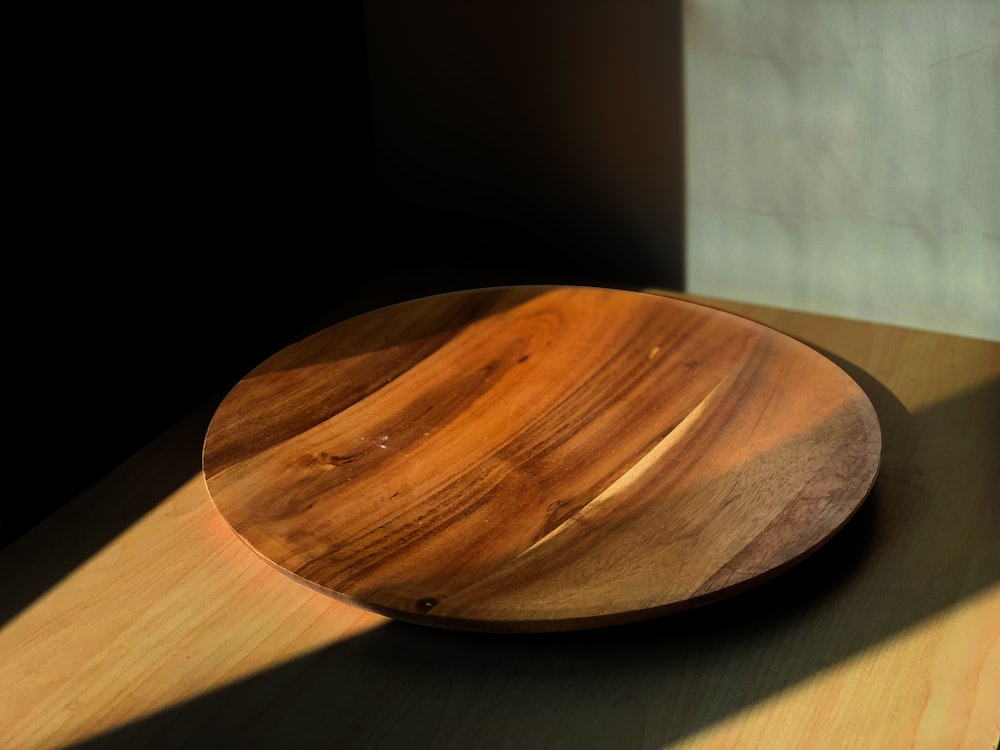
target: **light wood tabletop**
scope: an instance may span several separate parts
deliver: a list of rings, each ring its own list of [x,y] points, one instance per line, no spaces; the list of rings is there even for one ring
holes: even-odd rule
[[[201,466],[203,443],[217,400],[205,405],[0,554],[0,748],[126,747],[535,748],[841,748],[993,750],[1000,738],[1000,435],[1000,343],[685,295],[672,295],[737,313],[799,339],[832,359],[857,381],[876,409],[883,436],[882,464],[873,491],[852,520],[816,553],[780,576],[733,598],[645,622],[569,633],[495,634],[455,631],[399,622],[338,602],[281,574],[242,543],[211,503]]]

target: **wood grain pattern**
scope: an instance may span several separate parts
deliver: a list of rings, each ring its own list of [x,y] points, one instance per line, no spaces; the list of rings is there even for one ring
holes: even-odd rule
[[[866,395],[846,373],[815,350],[756,322],[701,305],[645,293],[583,287],[532,286],[471,290],[397,304],[332,326],[277,353],[240,381],[219,405],[205,437],[203,459],[205,482],[219,512],[250,547],[279,569],[325,594],[372,611],[411,622],[472,630],[531,631],[579,629],[639,620],[700,604],[743,590],[783,570],[818,548],[850,518],[872,487],[881,454],[880,424]]]

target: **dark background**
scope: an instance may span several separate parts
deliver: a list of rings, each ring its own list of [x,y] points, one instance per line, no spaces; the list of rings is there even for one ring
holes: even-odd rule
[[[12,542],[198,406],[219,397],[262,359],[317,326],[388,302],[469,286],[544,282],[683,289],[683,124],[679,3],[473,5],[376,1],[303,16],[286,11],[257,16],[155,15],[67,18],[47,27],[23,62],[32,75],[17,111],[23,172],[16,209],[25,231],[11,237],[17,272],[9,275],[8,364],[12,377],[10,436],[18,446],[7,497],[0,505],[0,547]]]

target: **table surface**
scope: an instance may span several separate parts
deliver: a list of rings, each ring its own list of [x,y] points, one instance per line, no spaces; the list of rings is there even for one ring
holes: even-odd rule
[[[397,622],[332,600],[283,575],[260,559],[235,536],[212,505],[201,471],[201,448],[216,401],[193,413],[80,497],[0,553],[0,748],[185,746],[388,748],[720,748],[995,748],[1000,737],[1000,496],[1000,343],[684,295],[673,295],[741,314],[802,340],[830,357],[855,378],[876,407],[883,433],[883,460],[874,489],[857,516],[820,551],[777,579],[729,600],[648,622],[574,633],[501,635],[456,632]]]

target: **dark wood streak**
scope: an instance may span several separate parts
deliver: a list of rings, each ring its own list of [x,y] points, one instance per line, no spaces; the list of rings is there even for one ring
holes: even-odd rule
[[[205,440],[205,481],[220,512],[249,546],[280,569],[317,590],[384,614],[432,625],[503,630],[547,630],[585,627],[634,620],[706,601],[747,586],[793,563],[839,529],[871,488],[881,444],[874,410],[848,375],[807,346],[745,319],[689,303],[639,293],[578,287],[513,287],[443,295],[394,306],[333,327],[283,351],[242,380],[219,408]]]
[[[206,471],[220,473],[230,466],[247,461],[296,435],[313,428],[376,392],[424,360],[453,336],[454,331],[411,342],[406,349],[369,354],[360,362],[339,367],[336,379],[329,381],[295,369],[270,373],[266,376],[252,373],[234,388],[214,419],[228,427],[219,430],[219,448],[212,452]],[[367,380],[364,375],[378,372],[377,379]],[[263,424],[268,425],[265,431],[256,428]]]
[[[316,426],[363,400],[426,360],[475,321],[543,292],[530,286],[513,295],[456,293],[446,306],[429,299],[415,300],[409,307],[390,306],[329,327],[273,355],[237,383],[220,406],[211,426],[215,449],[205,453],[205,472],[215,474],[234,464],[240,463]]]

